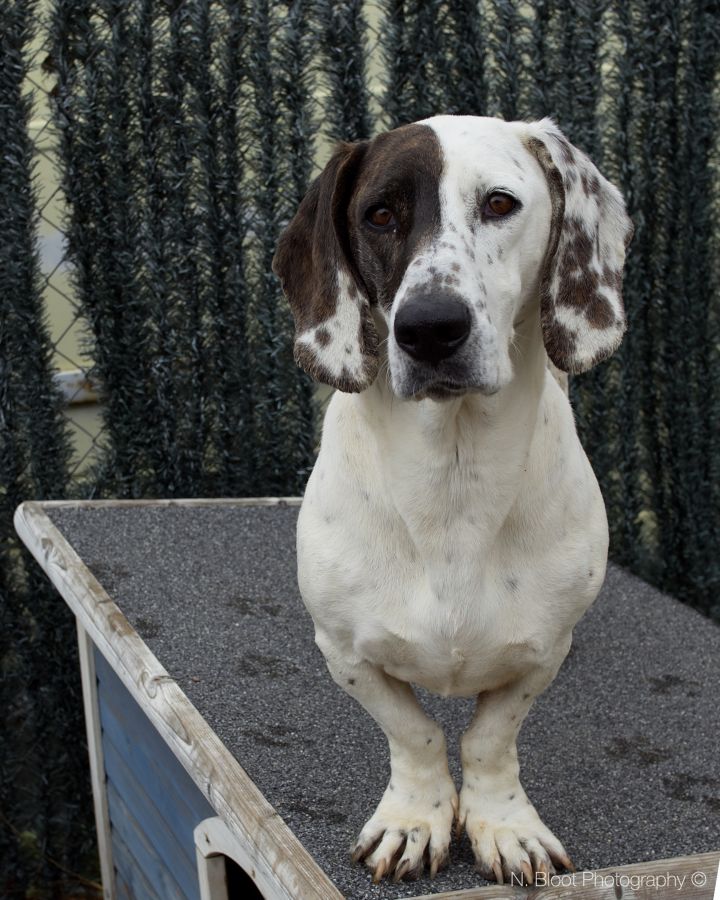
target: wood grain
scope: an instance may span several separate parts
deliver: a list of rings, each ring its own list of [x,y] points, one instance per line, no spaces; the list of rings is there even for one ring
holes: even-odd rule
[[[79,621],[77,620],[78,649],[88,750],[100,868],[104,900],[115,900],[116,896],[109,813],[105,788],[105,768],[97,690],[97,677],[95,665],[94,645]]]
[[[510,897],[525,900],[712,900],[720,861],[720,851],[667,859],[568,874],[556,885],[527,888],[504,885],[418,896],[408,900],[493,900],[505,900]]]

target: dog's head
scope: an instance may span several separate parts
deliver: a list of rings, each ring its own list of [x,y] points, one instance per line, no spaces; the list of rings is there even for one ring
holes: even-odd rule
[[[442,398],[473,390],[492,394],[512,379],[511,345],[516,322],[530,314],[539,315],[547,354],[565,372],[580,373],[609,356],[620,343],[625,326],[621,289],[625,250],[633,230],[621,196],[581,151],[573,147],[550,120],[533,123],[510,122],[481,117],[439,116],[383,134],[371,141],[339,146],[280,238],[273,266],[282,283],[296,321],[295,358],[302,367],[319,380],[345,391],[361,391],[373,382],[379,365],[379,336],[386,333],[390,381],[397,396]]]

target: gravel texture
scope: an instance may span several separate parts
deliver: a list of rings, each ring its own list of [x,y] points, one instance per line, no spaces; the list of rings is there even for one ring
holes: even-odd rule
[[[332,682],[313,640],[313,627],[299,597],[295,573],[295,507],[204,507],[56,509],[50,515],[167,670],[337,886],[350,898],[396,898],[470,887],[484,883],[474,871],[468,841],[453,844],[451,867],[434,880],[373,887],[365,868],[350,863],[348,848],[383,792],[390,772],[385,738],[368,715]],[[720,845],[720,780],[717,739],[720,728],[720,627],[616,567],[611,567],[601,596],[576,629],[574,645],[555,682],[536,703],[519,736],[523,784],[547,824],[559,835],[578,868],[595,868],[714,850]],[[458,779],[458,738],[471,715],[472,701],[436,698],[422,692],[421,700],[447,731],[453,775]]]

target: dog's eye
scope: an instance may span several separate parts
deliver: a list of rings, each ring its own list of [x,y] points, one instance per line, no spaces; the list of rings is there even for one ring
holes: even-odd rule
[[[499,192],[495,192],[488,197],[484,211],[486,215],[492,218],[506,216],[517,206],[515,199],[511,196],[507,194]]]
[[[394,215],[391,210],[383,206],[373,206],[366,212],[365,217],[368,224],[374,229],[380,231],[388,231],[395,227],[397,223]]]

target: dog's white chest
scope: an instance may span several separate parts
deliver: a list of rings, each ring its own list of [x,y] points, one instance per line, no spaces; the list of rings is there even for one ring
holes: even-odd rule
[[[454,572],[448,563],[441,572],[427,572],[422,565],[415,568],[414,577],[407,578],[403,591],[394,579],[386,589],[360,591],[358,597],[363,614],[353,618],[352,649],[357,656],[374,664],[398,679],[415,683],[442,695],[472,695],[500,684],[531,665],[543,646],[542,636],[530,637],[518,614],[523,598],[496,585],[494,577],[479,572],[469,563],[463,566],[456,563]]]
[[[363,442],[360,422],[354,421],[347,401],[342,399],[326,422],[323,449],[308,486],[298,525],[299,586],[317,629],[344,654],[371,663],[400,680],[415,683],[444,695],[472,695],[507,683],[555,651],[596,593],[603,576],[606,536],[599,491],[575,436],[569,414],[529,444],[512,430],[524,418],[521,405],[514,410],[510,428],[501,441],[483,441],[479,424],[460,420],[449,454],[444,430],[432,435],[424,421],[414,437],[409,427],[393,429],[391,441]],[[543,407],[552,424],[555,403],[567,403],[558,390]],[[518,494],[520,482],[532,485]],[[462,440],[463,426],[470,437]]]

